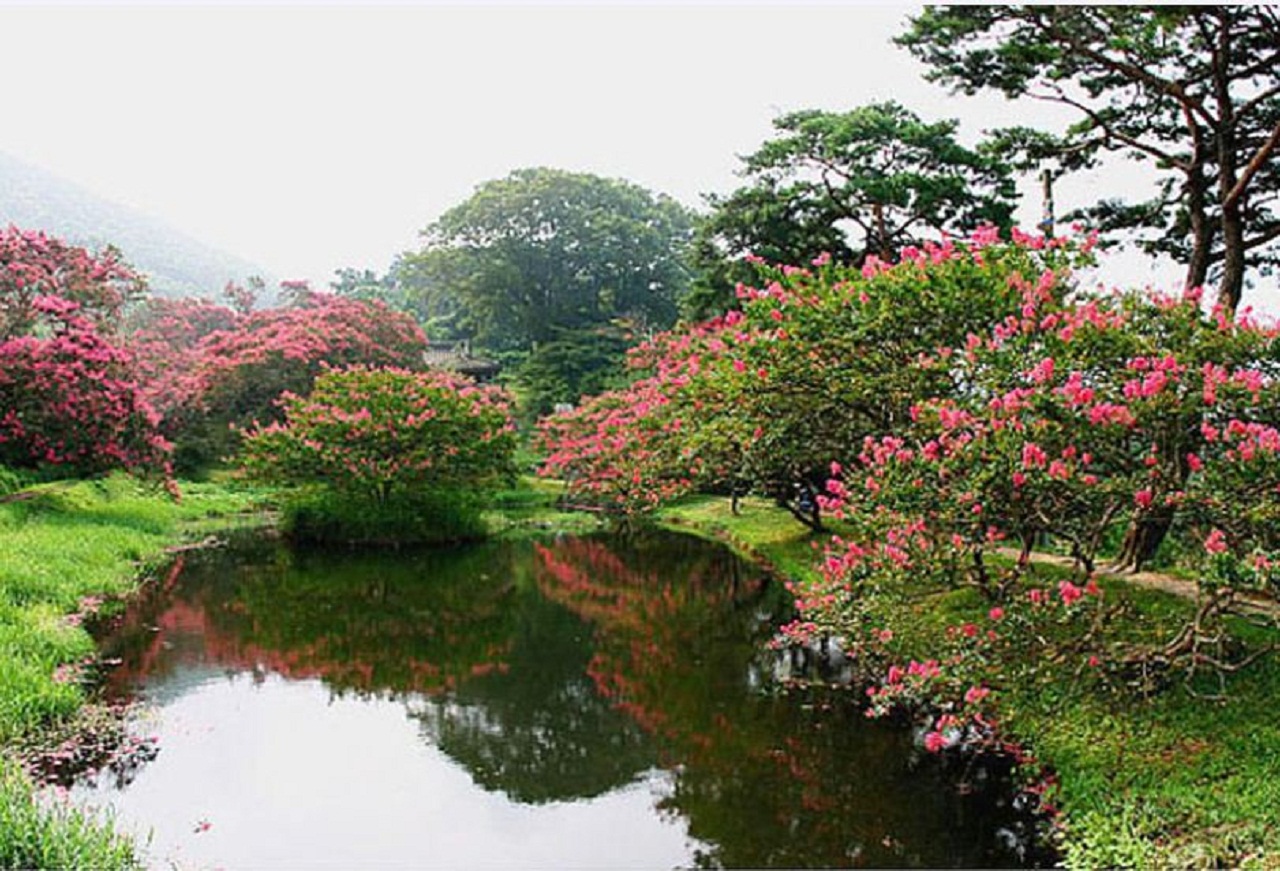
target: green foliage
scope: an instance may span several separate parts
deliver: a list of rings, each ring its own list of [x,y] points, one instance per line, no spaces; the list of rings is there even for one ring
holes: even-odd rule
[[[21,489],[29,483],[30,473],[10,468],[6,466],[0,465],[0,497],[8,495]]]
[[[342,268],[336,271],[336,279],[331,282],[331,289],[340,296],[367,302],[379,302],[391,309],[411,315],[417,321],[429,341],[445,343],[464,338],[459,325],[460,313],[457,300],[438,284],[429,269],[424,271],[415,261],[402,255],[396,259],[385,274],[379,275],[371,269]]]
[[[666,196],[655,195],[629,182],[543,168],[518,170],[506,178],[485,183],[468,200],[450,210],[426,230],[427,247],[406,261],[422,275],[440,277],[448,293],[456,298],[477,338],[494,347],[529,347],[532,343],[554,340],[556,328],[576,329],[604,324],[619,316],[662,327],[674,320],[678,300],[688,281],[680,255],[692,224],[687,210]]]
[[[624,181],[544,168],[518,170],[506,178],[487,182],[425,230],[426,247],[397,261],[393,269],[395,286],[430,334],[439,339],[471,338],[489,356],[511,355],[519,393],[531,403],[530,413],[541,413],[557,402],[572,402],[609,379],[623,357],[623,333],[668,327],[674,320],[690,279],[685,257],[693,216],[675,201]]]
[[[464,379],[444,372],[419,373],[358,367],[323,372],[308,397],[284,394],[285,421],[252,430],[245,436],[242,461],[251,478],[319,490],[320,495],[301,496],[289,506],[290,526],[299,537],[347,540],[442,540],[473,537],[480,531],[479,510],[486,496],[513,476],[514,432],[507,415],[506,395],[494,387],[481,388]]]
[[[112,869],[133,869],[141,867],[131,842],[115,833],[108,824],[88,817],[72,809],[43,801],[38,798],[32,785],[15,765],[0,758],[0,869],[69,869],[73,868]]]
[[[540,344],[525,357],[515,370],[514,381],[521,398],[520,405],[523,416],[534,418],[550,413],[558,403],[575,404],[583,396],[596,395],[626,382],[627,374],[623,363],[626,351],[635,336],[629,331],[613,325],[579,330],[557,330],[555,339]]]
[[[489,530],[482,513],[487,501],[478,494],[460,490],[437,490],[397,493],[380,502],[323,489],[312,489],[293,494],[285,499],[283,510],[283,528],[292,540],[303,542],[331,542],[405,544],[436,544],[481,539]]]
[[[1266,6],[1007,6],[932,6],[912,18],[909,30],[897,40],[931,68],[929,77],[968,94],[993,89],[1012,99],[1030,97],[1059,103],[1077,112],[1080,119],[1059,137],[1022,132],[1003,138],[1007,145],[1021,138],[1028,159],[1055,157],[1065,170],[1091,166],[1099,154],[1111,153],[1150,164],[1162,176],[1157,196],[1138,204],[1106,199],[1088,211],[1093,223],[1103,230],[1129,230],[1146,251],[1169,254],[1187,266],[1187,286],[1199,286],[1217,272],[1220,298],[1230,311],[1238,305],[1248,269],[1264,275],[1280,261],[1280,213],[1275,206],[1280,177],[1274,155],[1280,140],[1280,51],[1280,18]]]
[[[773,263],[805,264],[826,252],[839,263],[861,265],[870,254],[891,262],[903,247],[937,240],[941,234],[962,235],[986,223],[1008,230],[1015,199],[1010,167],[991,149],[970,150],[958,143],[956,121],[926,122],[896,103],[886,101],[839,114],[812,110],[789,113],[773,121],[778,135],[745,158],[742,173],[750,183],[726,197],[708,197],[713,212],[699,227],[694,253],[701,274],[685,306],[686,314],[701,318],[720,313],[733,305],[732,289],[737,282],[751,283],[757,278],[743,256],[752,255]]]

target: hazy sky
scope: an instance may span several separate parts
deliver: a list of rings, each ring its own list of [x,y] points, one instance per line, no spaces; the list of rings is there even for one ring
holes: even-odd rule
[[[626,178],[697,207],[702,193],[732,189],[739,156],[754,150],[769,134],[774,116],[798,108],[842,110],[873,100],[896,99],[927,118],[960,117],[971,139],[985,127],[1052,120],[1042,104],[953,97],[922,80],[920,66],[889,41],[912,8],[838,4],[797,6],[580,4],[556,6],[513,5],[279,6],[0,6],[0,79],[3,89],[0,149],[158,217],[217,247],[247,257],[281,277],[305,277],[322,286],[340,265],[384,269],[396,253],[414,246],[418,231],[480,184],[520,167],[543,165]],[[1134,184],[1131,170],[1072,182],[1058,190],[1059,211]],[[1039,217],[1039,196],[1029,184],[1025,221]],[[1125,281],[1146,281],[1142,269],[1129,265]]]

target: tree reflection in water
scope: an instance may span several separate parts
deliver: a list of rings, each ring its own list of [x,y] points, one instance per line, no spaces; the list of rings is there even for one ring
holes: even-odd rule
[[[661,813],[684,818],[690,836],[703,844],[691,860],[706,866],[976,865],[1009,863],[995,849],[1000,813],[989,801],[957,797],[937,768],[920,760],[909,733],[864,719],[847,697],[785,694],[767,680],[775,668],[763,645],[789,606],[776,585],[723,549],[685,536],[647,532],[629,537],[573,537],[415,553],[310,552],[299,555],[263,538],[181,560],[129,611],[105,641],[108,653],[125,661],[109,678],[116,693],[145,683],[155,701],[186,690],[177,673],[245,672],[324,681],[333,695],[400,699],[424,737],[463,767],[479,787],[528,805],[578,801],[600,796],[664,768],[674,785],[659,801]]]

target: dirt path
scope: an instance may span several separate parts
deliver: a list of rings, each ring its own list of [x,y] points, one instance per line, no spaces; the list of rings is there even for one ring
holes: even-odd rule
[[[1200,592],[1196,582],[1162,573],[1149,571],[1118,571],[1100,567],[1094,570],[1094,576],[1117,580],[1140,587],[1159,590],[1191,600],[1196,600]],[[1280,603],[1264,597],[1244,594],[1239,597],[1242,610],[1274,617],[1280,617]],[[1033,552],[1030,557],[1032,563],[1071,569],[1075,568],[1075,561],[1070,557],[1063,555]],[[1001,548],[997,551],[1002,555],[1016,561],[1022,552],[1015,548]]]

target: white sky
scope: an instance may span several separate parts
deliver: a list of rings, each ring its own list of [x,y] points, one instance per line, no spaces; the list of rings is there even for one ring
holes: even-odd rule
[[[987,127],[1053,121],[1041,103],[953,97],[922,80],[920,66],[889,42],[912,7],[653,4],[344,6],[7,6],[0,0],[0,149],[110,198],[140,208],[213,245],[255,261],[282,278],[307,278],[324,287],[339,266],[385,269],[396,253],[416,246],[417,232],[483,182],[521,167],[542,165],[626,178],[697,207],[702,193],[732,190],[739,160],[769,137],[774,116],[802,107],[841,111],[874,100],[895,99],[927,118],[960,117],[970,139]],[[1060,186],[1058,212],[1135,184],[1132,168]],[[1114,275],[1125,283],[1147,283],[1151,272],[1132,260]],[[1029,184],[1024,221],[1039,218],[1039,194]]]

